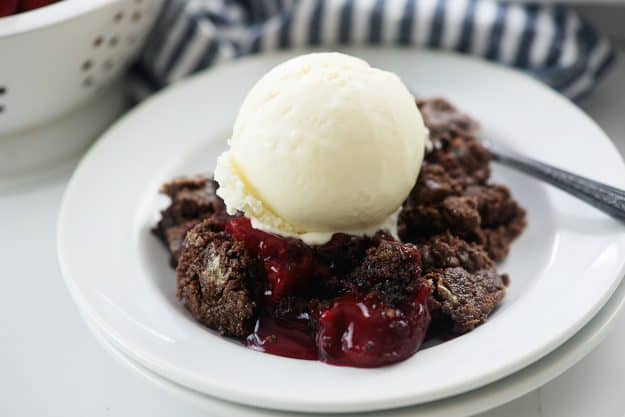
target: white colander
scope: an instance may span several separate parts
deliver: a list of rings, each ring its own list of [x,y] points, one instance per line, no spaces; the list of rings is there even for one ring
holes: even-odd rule
[[[136,55],[159,11],[163,0],[64,0],[52,5],[29,12],[0,19],[0,176],[7,164],[15,164],[14,157],[9,160],[7,148],[24,156],[24,152],[14,151],[21,146],[19,142],[28,140],[46,147],[44,127],[55,125],[75,126],[79,121],[68,122],[68,118],[90,119],[84,114],[86,109],[99,107],[93,103],[109,100],[121,75]],[[98,113],[114,117],[111,103],[108,107],[99,109]],[[91,119],[91,125],[104,125],[103,117]],[[64,146],[60,142],[48,146]],[[87,131],[76,134],[84,136]],[[53,133],[54,127],[47,130]]]

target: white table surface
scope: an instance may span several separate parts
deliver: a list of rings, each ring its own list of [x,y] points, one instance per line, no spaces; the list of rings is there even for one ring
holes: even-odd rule
[[[0,263],[3,269],[0,280],[0,416],[54,416],[73,417],[122,416],[191,417],[205,415],[201,410],[148,383],[123,367],[105,352],[87,330],[65,288],[56,260],[55,229],[60,200],[71,170],[64,170],[45,182],[22,187],[18,190],[0,193]],[[547,385],[508,404],[482,415],[491,417],[573,417],[586,416],[625,417],[625,312],[623,312],[611,332],[598,348],[574,367]],[[580,105],[603,127],[625,155],[625,66],[623,62],[594,94]],[[592,143],[588,153],[592,156]]]

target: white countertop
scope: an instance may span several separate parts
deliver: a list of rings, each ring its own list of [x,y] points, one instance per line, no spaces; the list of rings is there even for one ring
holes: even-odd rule
[[[55,229],[60,200],[71,171],[65,169],[46,182],[28,186],[9,192],[0,192],[0,263],[4,270],[0,284],[0,416],[61,416],[65,417],[130,416],[182,416],[189,417],[205,415],[200,409],[148,383],[123,367],[105,352],[87,330],[65,288],[56,260]],[[622,356],[625,351],[625,310],[605,340],[596,350],[569,371],[540,389],[488,413],[483,416],[577,417],[586,416],[625,417],[625,361]],[[582,106],[603,128],[625,155],[625,63],[621,64]]]

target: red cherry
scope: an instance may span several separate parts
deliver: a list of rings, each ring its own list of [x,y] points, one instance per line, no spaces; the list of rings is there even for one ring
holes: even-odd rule
[[[267,281],[267,293],[270,301],[275,303],[285,296],[300,293],[305,290],[311,276],[313,257],[311,249],[293,239],[287,239],[257,230],[252,227],[250,220],[244,217],[237,217],[229,220],[225,229],[234,239],[244,242],[249,251],[258,256],[263,264]]]
[[[60,0],[20,0],[19,9],[21,11],[28,11],[43,7],[57,2]],[[5,0],[0,0],[0,1],[4,1]]]
[[[317,350],[315,343],[314,336],[309,327],[307,318],[284,320],[279,321],[269,316],[262,316],[256,321],[254,332],[249,335],[245,341],[246,346],[256,350],[276,355],[300,359],[314,360],[318,359]]]
[[[17,6],[18,0],[0,0],[0,17],[3,17],[11,15],[15,13],[17,9]]]
[[[401,361],[411,356],[417,351],[424,339],[430,322],[430,315],[426,304],[430,289],[424,285],[418,288],[414,300],[401,308],[388,308],[374,296],[364,296],[347,295],[335,300],[330,308],[322,313],[319,319],[316,339],[320,360],[336,365],[360,367],[377,367]]]

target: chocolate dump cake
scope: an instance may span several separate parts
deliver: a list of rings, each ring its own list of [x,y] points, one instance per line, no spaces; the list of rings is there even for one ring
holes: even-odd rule
[[[525,213],[505,186],[490,183],[489,155],[476,139],[477,124],[442,98],[417,101],[430,135],[431,147],[426,154],[419,178],[399,213],[398,232],[401,242],[382,230],[370,237],[336,233],[329,242],[319,245],[309,245],[296,238],[282,237],[254,229],[247,217],[227,214],[223,201],[216,195],[217,183],[206,176],[178,179],[164,185],[161,190],[171,201],[153,232],[166,244],[176,271],[177,295],[195,319],[226,336],[238,338],[251,348],[288,357],[322,360],[332,364],[367,367],[380,366],[402,360],[414,354],[425,337],[453,337],[469,331],[484,322],[505,296],[509,277],[498,272],[495,263],[506,258],[512,242],[525,228]]]
[[[476,138],[478,124],[442,98],[418,101],[418,105],[429,129],[432,149],[426,154],[418,181],[403,206],[399,220],[399,233],[402,241],[418,243],[430,236],[444,232],[448,232],[469,242],[478,243],[494,261],[501,261],[507,256],[511,243],[525,228],[525,211],[519,206],[505,186],[490,183],[490,156]]]

